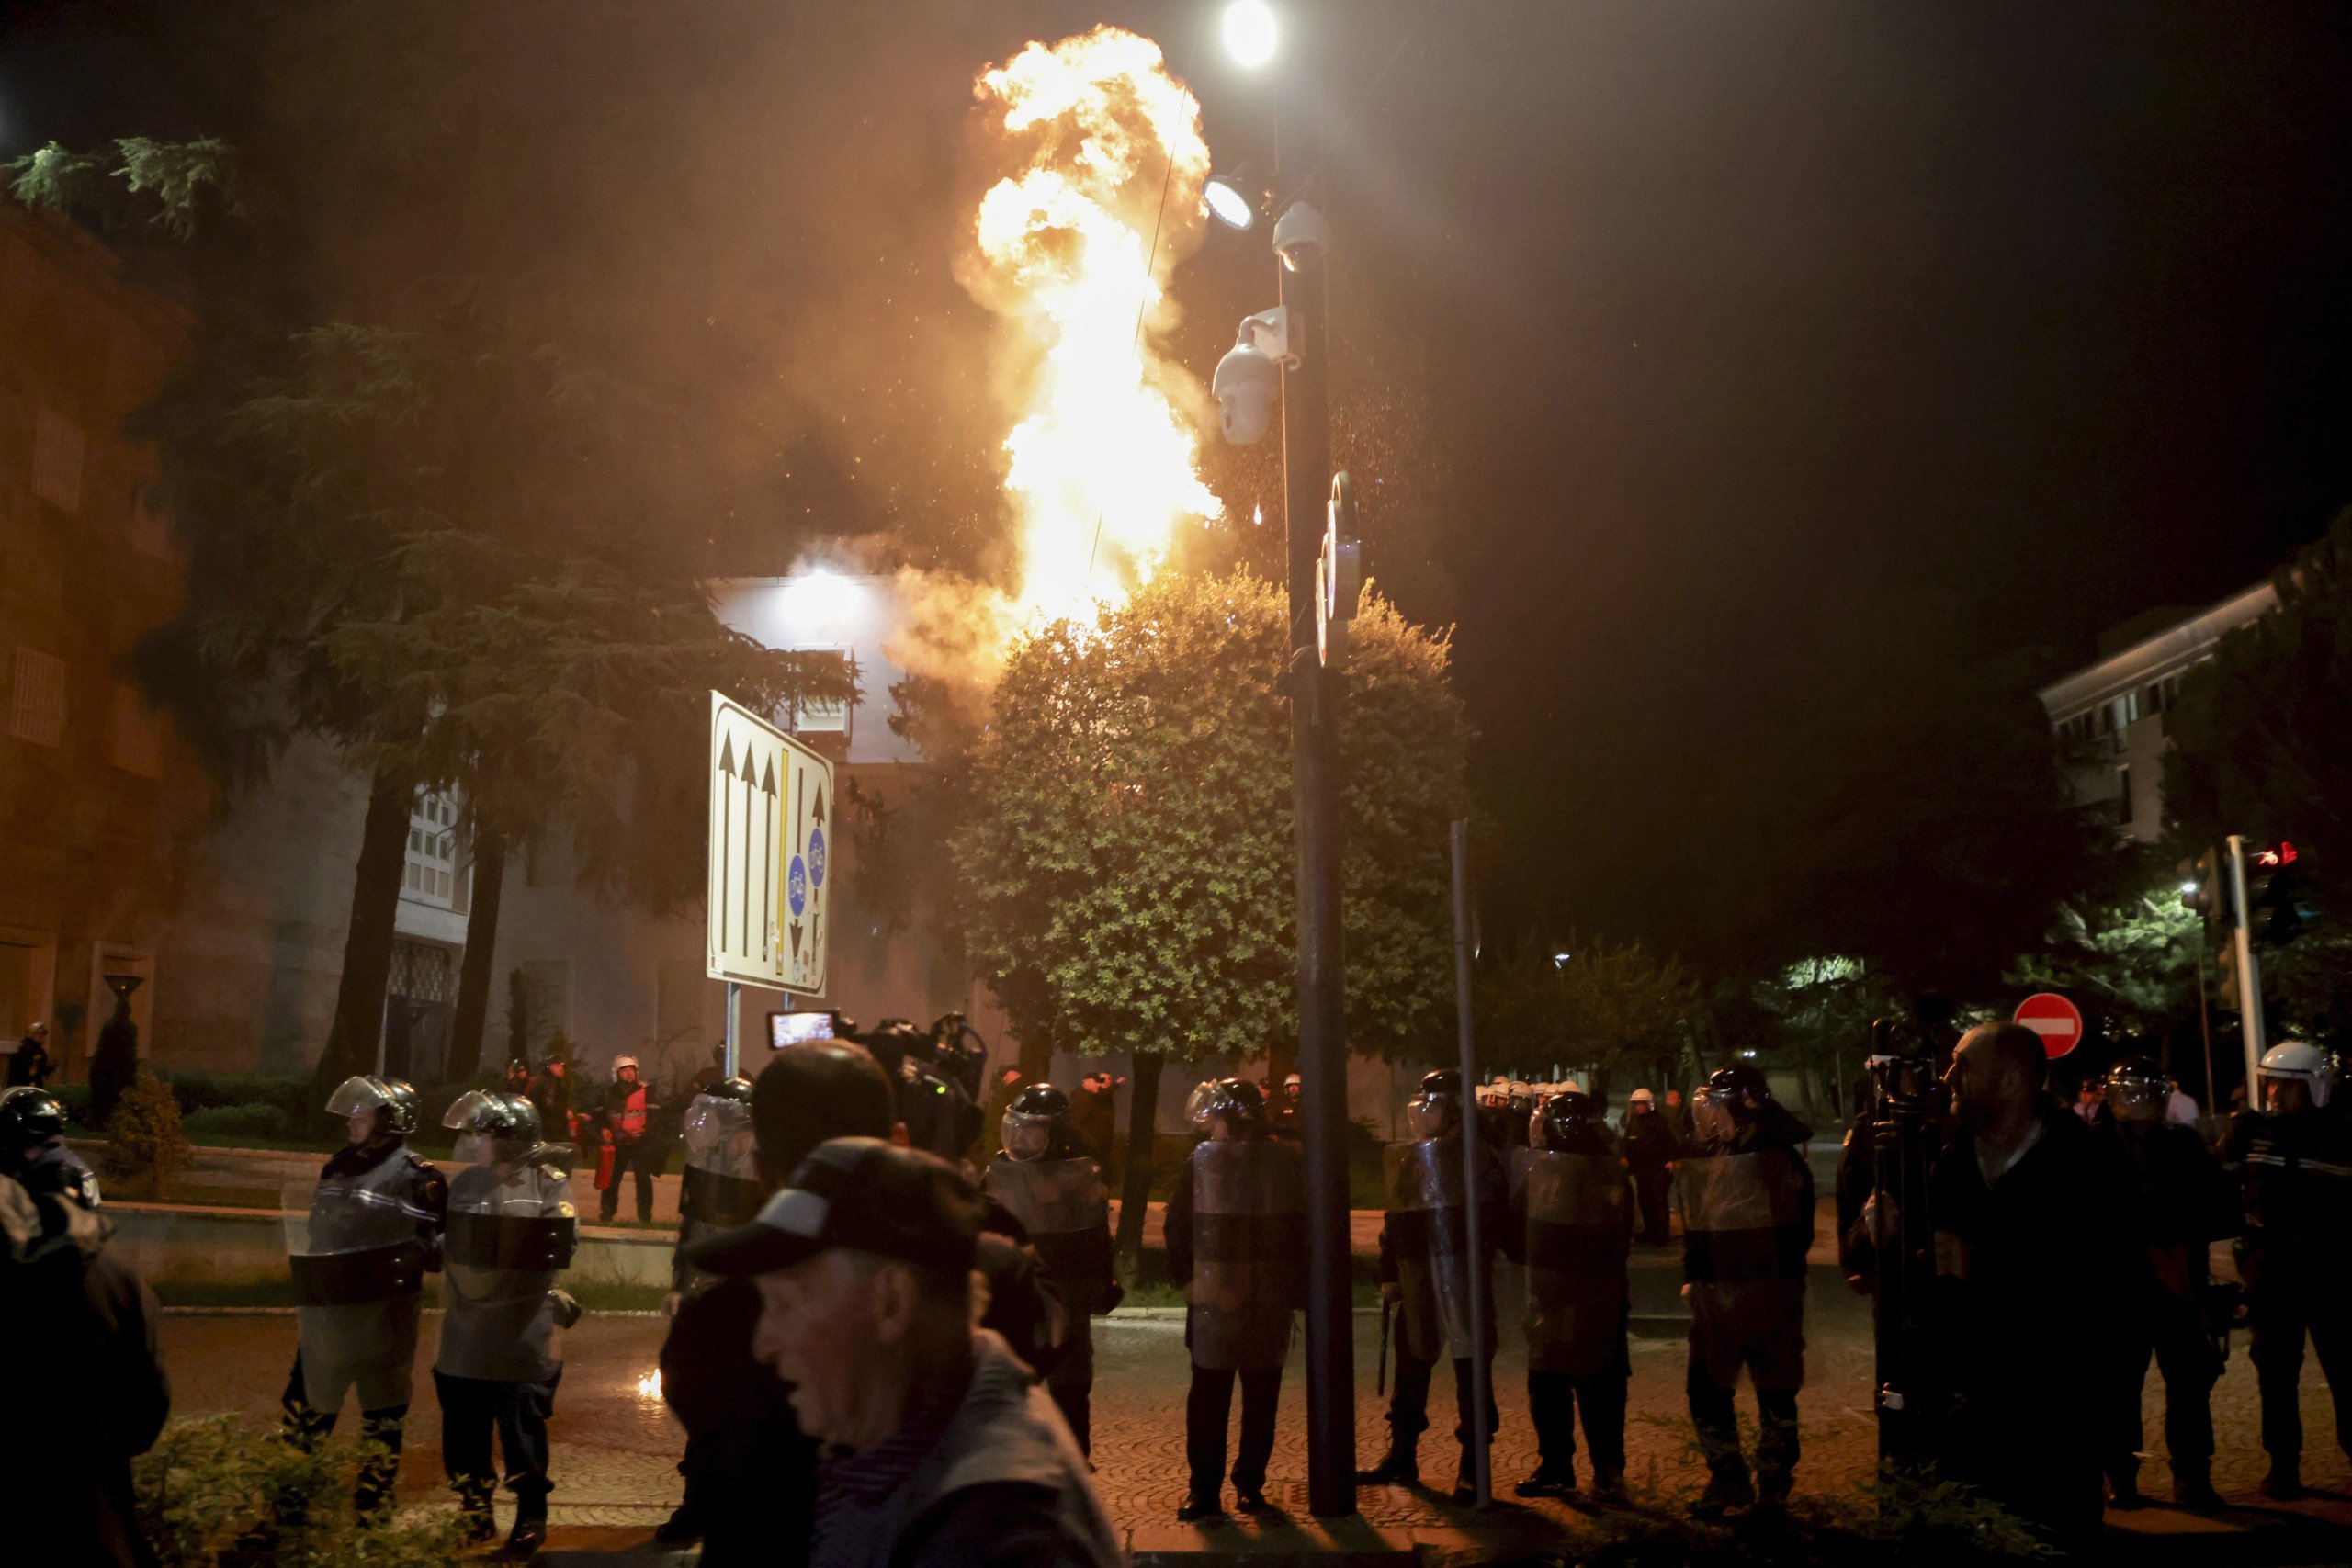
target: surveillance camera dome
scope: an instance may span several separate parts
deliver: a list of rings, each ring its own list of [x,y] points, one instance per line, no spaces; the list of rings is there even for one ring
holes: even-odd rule
[[[1327,222],[1316,208],[1303,200],[1292,203],[1276,221],[1272,235],[1273,246],[1286,267],[1294,272],[1326,256],[1330,241]]]
[[[1263,439],[1271,429],[1279,397],[1280,370],[1275,361],[1250,343],[1238,343],[1219,361],[1213,377],[1212,390],[1218,406],[1221,432],[1228,444],[1250,445]]]

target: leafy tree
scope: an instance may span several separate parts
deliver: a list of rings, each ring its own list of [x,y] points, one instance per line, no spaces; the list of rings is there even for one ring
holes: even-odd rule
[[[1057,622],[1013,649],[971,760],[971,815],[954,841],[969,950],[1026,1044],[1091,1055],[1133,1052],[1135,1068],[1120,1247],[1130,1258],[1139,1240],[1160,1067],[1166,1057],[1261,1055],[1295,1037],[1294,843],[1283,605],[1278,590],[1248,576],[1163,576],[1089,626]],[[1357,621],[1340,724],[1349,1043],[1390,1056],[1424,1050],[1445,1032],[1451,989],[1446,821],[1463,813],[1464,718],[1446,682],[1447,646],[1373,599]]]
[[[1555,944],[1523,944],[1503,959],[1476,972],[1480,1058],[1498,1069],[1541,1071],[1556,1063],[1577,1063],[1595,1069],[1594,1092],[1605,1093],[1607,1081],[1620,1072],[1638,1068],[1644,1077],[1662,1076],[1665,1065],[1682,1049],[1700,1000],[1695,986],[1678,961],[1655,957],[1637,942],[1618,944],[1572,934]]]
[[[481,916],[463,969],[450,1069],[463,1077],[478,1065],[507,846],[561,822],[594,888],[662,910],[698,889],[701,732],[712,687],[765,710],[797,695],[845,696],[841,680],[722,628],[664,521],[680,502],[705,492],[679,428],[684,413],[604,360],[595,339],[546,339],[517,321],[461,299],[393,326],[339,321],[293,331],[274,349],[264,332],[198,354],[143,423],[162,446],[164,479],[190,559],[184,610],[140,650],[145,682],[232,780],[289,728],[327,735],[371,782],[334,1029],[316,1067],[322,1085],[367,1066],[387,984],[411,802],[417,788],[458,787],[468,805]],[[107,178],[158,196],[160,226],[187,233],[208,158],[230,189],[235,164],[214,143],[181,158],[76,159],[53,149],[18,166],[20,192],[72,206]],[[141,175],[154,162],[169,165],[175,184]]]
[[[2352,506],[2336,513],[2325,534],[2275,576],[2278,607],[2222,638],[2212,658],[2188,670],[2165,721],[2169,740],[2163,784],[2171,847],[2177,855],[2193,855],[2235,832],[2256,841],[2289,840],[2297,845],[2299,879],[2316,898],[2319,917],[2295,944],[2264,954],[2264,999],[2274,1036],[2290,1032],[2344,1047],[2352,1041],[2352,926],[2325,880],[2336,867],[2352,863]]]

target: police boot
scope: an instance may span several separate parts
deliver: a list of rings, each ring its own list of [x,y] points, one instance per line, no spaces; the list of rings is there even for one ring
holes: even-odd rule
[[[2177,1506],[2198,1512],[2220,1512],[2228,1506],[2211,1483],[2209,1461],[2177,1461],[2172,1466],[2174,1500]]]
[[[1623,1470],[1596,1467],[1593,1475],[1593,1491],[1596,1501],[1605,1506],[1622,1506],[1629,1501]]]
[[[1359,1472],[1359,1481],[1365,1483],[1418,1486],[1419,1483],[1417,1451],[1418,1435],[1393,1429],[1388,1450],[1373,1468]]]
[[[1702,1519],[1719,1518],[1733,1509],[1749,1506],[1756,1501],[1756,1495],[1745,1461],[1736,1454],[1709,1460],[1711,1478],[1702,1495],[1691,1504],[1691,1515]]]
[[[509,1556],[527,1560],[535,1555],[548,1536],[548,1506],[545,1493],[518,1494],[517,1517],[505,1543],[504,1550]]]
[[[2138,1484],[2138,1466],[2136,1462],[2128,1465],[2114,1467],[2109,1472],[2110,1506],[2118,1510],[2131,1511],[2144,1507],[2146,1500]]]
[[[489,1478],[475,1476],[459,1477],[454,1483],[458,1497],[462,1527],[466,1539],[472,1543],[485,1543],[496,1538],[492,1502],[496,1484]]]
[[[2300,1453],[2273,1454],[2269,1468],[2259,1486],[2262,1495],[2274,1500],[2297,1500],[2304,1495],[2300,1477]]]
[[[1514,1486],[1515,1495],[1524,1497],[1571,1497],[1576,1494],[1577,1486],[1573,1464],[1556,1464],[1541,1462],[1536,1471]],[[1596,1472],[1596,1485],[1600,1478]]]

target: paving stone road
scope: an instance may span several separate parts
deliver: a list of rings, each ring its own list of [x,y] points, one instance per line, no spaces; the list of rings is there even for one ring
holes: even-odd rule
[[[649,1382],[665,1324],[650,1316],[593,1315],[569,1335],[553,1426],[553,1521],[560,1526],[650,1526],[677,1502],[680,1432]],[[1098,1481],[1114,1517],[1129,1529],[1168,1526],[1185,1488],[1182,1411],[1189,1368],[1179,1321],[1165,1318],[1100,1321],[1095,1417]],[[1807,1389],[1802,1400],[1801,1495],[1850,1495],[1872,1469],[1875,1438],[1869,1408],[1870,1340],[1868,1309],[1829,1269],[1815,1269]],[[272,1422],[296,1340],[291,1314],[172,1314],[162,1333],[180,1415],[237,1409]],[[1629,1434],[1630,1478],[1638,1495],[1668,1506],[1696,1491],[1704,1474],[1690,1453],[1682,1392],[1684,1345],[1662,1323],[1659,1332],[1635,1337]],[[2216,1394],[2217,1485],[2234,1501],[2252,1502],[2262,1468],[2254,1381],[2240,1340]],[[438,1415],[429,1373],[440,1317],[427,1314],[401,1490],[404,1502],[431,1506],[448,1498],[440,1472]],[[1525,1418],[1524,1359],[1509,1326],[1496,1377],[1504,1418],[1494,1467],[1499,1494],[1533,1467],[1532,1437]],[[1295,1349],[1288,1376],[1270,1495],[1295,1511],[1305,1511],[1304,1386]],[[2303,1404],[2314,1441],[2306,1461],[2308,1483],[2329,1491],[2352,1494],[2352,1461],[2319,1440],[2334,1419],[2314,1365],[2306,1369]],[[1379,1319],[1357,1314],[1358,1450],[1368,1463],[1384,1443],[1383,1404],[1372,1393]],[[1463,1516],[1430,1495],[1368,1486],[1360,1495],[1368,1520],[1398,1527],[1450,1524]],[[1451,1372],[1442,1370],[1432,1394],[1433,1428],[1420,1450],[1426,1480],[1443,1486],[1453,1479]],[[2152,1375],[2145,1398],[2153,1454],[2143,1479],[2158,1496],[2168,1484],[2161,1456],[2161,1384]],[[1671,1303],[1670,1257],[1650,1254],[1636,1292]],[[2132,1521],[2202,1529],[2202,1522],[2153,1509]],[[1539,1511],[1573,1520],[1562,1505],[1544,1503]],[[1509,1325],[1515,1307],[1507,1292],[1501,1305]]]

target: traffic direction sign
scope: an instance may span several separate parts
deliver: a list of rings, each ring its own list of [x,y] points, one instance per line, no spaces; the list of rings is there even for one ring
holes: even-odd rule
[[[824,991],[826,979],[829,846],[835,800],[831,763],[747,708],[712,692],[707,919],[707,974],[715,978],[814,995]]]
[[[2042,992],[2028,997],[2018,1008],[2013,1021],[2040,1035],[2047,1055],[2052,1060],[2066,1055],[2081,1043],[2086,1029],[2080,1010],[2068,998],[2057,993]]]

